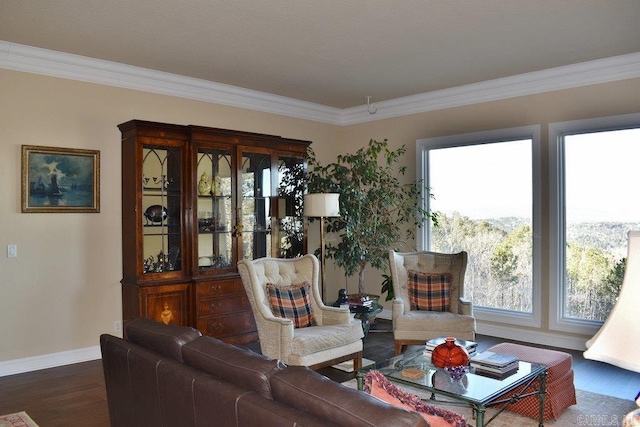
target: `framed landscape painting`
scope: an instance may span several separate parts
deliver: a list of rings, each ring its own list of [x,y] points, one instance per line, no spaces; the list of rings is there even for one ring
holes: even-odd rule
[[[100,209],[99,202],[99,175],[100,151],[91,150],[22,145],[22,212],[29,213],[75,212],[86,213],[98,213]]]

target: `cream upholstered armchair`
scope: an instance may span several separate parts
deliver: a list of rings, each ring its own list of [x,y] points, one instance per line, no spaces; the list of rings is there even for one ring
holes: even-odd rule
[[[353,318],[348,308],[329,307],[323,304],[318,287],[319,261],[314,255],[309,254],[295,259],[264,258],[239,261],[238,267],[256,322],[262,353],[269,357],[281,360],[289,365],[304,366],[316,369],[352,359],[356,370],[362,365],[363,334],[361,322]],[[302,327],[295,327],[293,323],[301,323]]]
[[[401,354],[408,345],[424,344],[427,340],[438,337],[449,336],[465,340],[475,340],[475,321],[471,302],[463,298],[464,294],[464,278],[467,262],[467,253],[447,254],[424,251],[401,253],[390,250],[389,255],[395,297],[392,307],[392,320],[396,355]]]

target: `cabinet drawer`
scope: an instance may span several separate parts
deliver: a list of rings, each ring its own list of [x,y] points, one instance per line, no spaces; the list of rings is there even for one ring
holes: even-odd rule
[[[197,299],[207,298],[235,293],[245,294],[245,292],[240,279],[232,279],[230,280],[224,280],[198,283],[196,286],[196,295]]]
[[[251,311],[222,316],[214,316],[206,318],[199,318],[197,321],[197,328],[205,335],[209,335],[218,338],[242,334],[246,334],[256,330],[255,322]]]
[[[222,315],[235,312],[250,311],[249,301],[245,295],[234,295],[230,296],[225,296],[217,298],[202,299],[198,300],[197,307],[197,317],[215,315]]]

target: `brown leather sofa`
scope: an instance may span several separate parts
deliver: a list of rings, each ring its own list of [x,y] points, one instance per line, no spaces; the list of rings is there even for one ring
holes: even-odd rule
[[[196,329],[161,324],[147,319],[136,319],[126,326],[126,340],[107,334],[101,335],[100,341],[111,425],[115,427],[142,426],[186,427],[191,426],[356,426],[429,426],[419,414],[386,404],[365,393],[345,387],[305,367],[290,367],[249,350],[224,343],[214,338],[202,336]]]

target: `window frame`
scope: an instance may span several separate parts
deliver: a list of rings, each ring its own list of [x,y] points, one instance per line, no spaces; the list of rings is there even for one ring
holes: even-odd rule
[[[542,218],[541,173],[541,158],[540,125],[525,126],[455,135],[420,139],[416,141],[416,168],[418,179],[422,179],[425,187],[430,189],[430,182],[428,170],[429,158],[429,151],[433,149],[456,147],[513,141],[523,139],[531,139],[532,183],[532,229],[533,247],[532,274],[533,280],[532,287],[533,308],[532,313],[527,313],[483,307],[474,306],[474,316],[478,320],[538,328],[541,328],[542,306],[541,302],[542,254],[541,229]],[[430,246],[430,238],[431,228],[430,224],[419,228],[416,232],[416,247],[420,250],[427,250]],[[430,197],[423,197],[425,209],[430,209]]]
[[[636,128],[640,128],[640,114],[632,114],[559,122],[549,124],[549,254],[549,329],[551,330],[589,335],[596,334],[604,322],[593,320],[564,317],[563,310],[564,305],[566,232],[565,189],[564,163],[565,159],[564,146],[564,137],[568,135],[603,132]]]

